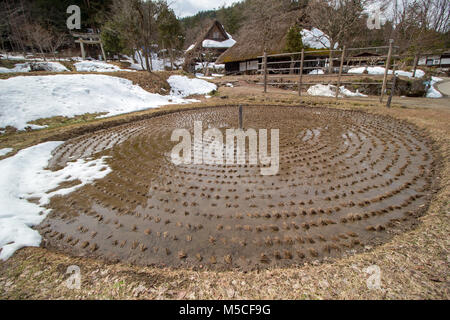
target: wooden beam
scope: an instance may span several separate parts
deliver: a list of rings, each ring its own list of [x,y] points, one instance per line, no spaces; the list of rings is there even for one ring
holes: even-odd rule
[[[75,40],[75,43],[79,43],[83,42],[85,44],[97,44],[97,45],[101,44],[101,41],[86,40],[80,39],[79,40]]]

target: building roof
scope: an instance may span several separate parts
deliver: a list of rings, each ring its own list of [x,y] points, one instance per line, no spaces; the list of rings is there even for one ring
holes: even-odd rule
[[[237,43],[222,54],[219,57],[216,62],[220,64],[230,62],[250,60],[262,55],[264,51],[264,35],[258,27],[250,23],[241,27],[239,32],[236,37]],[[296,16],[295,12],[287,12],[287,13],[274,17],[275,21],[273,22],[277,27],[273,29],[272,35],[266,41],[267,54],[274,54],[284,52],[286,44],[286,39],[288,30],[293,24],[295,22]]]
[[[226,31],[223,26],[218,20],[214,20],[209,27],[204,30],[197,39],[195,43],[190,46],[185,52],[188,53],[195,51],[202,48],[224,48],[226,49],[232,46],[236,42],[232,38]],[[222,41],[218,41],[208,36],[215,27],[217,27],[222,36],[224,40]]]

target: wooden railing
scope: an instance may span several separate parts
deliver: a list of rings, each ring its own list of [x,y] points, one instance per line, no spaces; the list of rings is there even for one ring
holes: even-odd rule
[[[396,62],[402,56],[394,54],[394,50],[398,48],[393,45],[393,39],[388,46],[357,48],[328,49],[314,50],[302,50],[301,52],[285,53],[269,55],[265,53],[258,57],[262,62],[258,63],[259,67],[258,73],[263,75],[263,81],[258,83],[264,86],[264,91],[266,94],[268,85],[295,85],[295,83],[289,82],[285,83],[281,82],[271,82],[272,79],[286,77],[287,74],[292,75],[298,74],[297,85],[299,97],[301,96],[303,87],[320,83],[324,83],[324,81],[317,81],[303,82],[303,77],[308,70],[321,70],[324,74],[308,74],[309,79],[311,77],[318,79],[332,75],[337,75],[337,79],[333,81],[325,81],[327,84],[337,84],[336,99],[339,99],[339,87],[344,84],[362,84],[361,82],[343,81],[344,77],[355,76],[351,74],[344,73],[344,69],[348,69],[351,67],[364,67],[383,66],[385,70],[382,83],[377,82],[369,83],[364,82],[364,84],[378,84],[382,86],[381,89],[380,102],[382,102],[386,91],[387,86],[395,82],[388,83],[388,73],[389,69],[393,68],[393,78],[395,78]],[[365,52],[375,51],[378,54],[371,56],[349,56],[349,52],[359,52]],[[311,62],[316,62],[317,66],[306,66],[305,64]],[[414,76],[417,65],[417,56],[414,60]],[[318,56],[318,59],[304,59],[312,56]],[[281,58],[281,62],[272,60]],[[291,60],[285,59],[282,57],[291,58]],[[366,63],[371,60],[371,64]],[[379,52],[383,52],[380,56]],[[289,63],[290,67],[286,67]]]

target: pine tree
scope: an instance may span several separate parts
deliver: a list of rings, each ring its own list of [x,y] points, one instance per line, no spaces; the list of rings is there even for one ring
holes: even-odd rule
[[[287,52],[300,52],[304,47],[302,40],[301,31],[299,27],[295,25],[295,26],[290,27],[287,34],[285,50]]]

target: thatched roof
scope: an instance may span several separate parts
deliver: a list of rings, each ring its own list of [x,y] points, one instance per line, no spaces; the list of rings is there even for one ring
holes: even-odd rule
[[[229,37],[223,26],[218,20],[214,20],[208,27],[203,30],[197,38],[195,43],[194,43],[193,47],[190,47],[189,51],[187,51],[185,55],[187,59],[191,56],[195,55],[197,51],[202,49],[203,43],[203,41],[208,39],[208,35],[211,31],[213,28],[217,27],[224,37],[225,39],[229,39]]]
[[[260,27],[252,24],[247,24],[241,28],[235,39],[237,43],[226,51],[217,59],[216,63],[223,63],[250,60],[263,55],[264,49],[264,35]],[[293,24],[297,18],[297,14],[294,12],[289,12],[282,15],[275,17],[274,26],[272,33],[266,44],[268,54],[274,54],[281,53],[285,51],[287,33],[289,29]]]
[[[217,27],[222,34],[223,38],[227,40],[231,38],[225,30],[223,26],[218,20],[214,20],[199,36],[196,41],[185,53],[185,61],[183,67],[184,70],[189,71],[192,66],[195,62],[198,56],[204,51],[203,44],[203,40],[212,40],[207,37],[213,29]],[[219,53],[226,49],[224,48],[219,48],[208,48],[208,50],[215,51]]]

